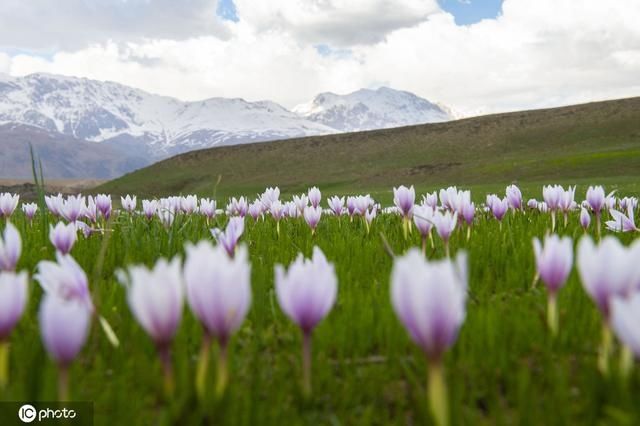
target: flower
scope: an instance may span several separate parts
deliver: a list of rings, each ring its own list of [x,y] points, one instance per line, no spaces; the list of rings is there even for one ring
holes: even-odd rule
[[[304,210],[304,218],[307,223],[314,233],[320,220],[322,212],[322,208],[319,206],[307,206]]]
[[[0,195],[0,217],[4,217],[7,218],[11,216],[18,205],[20,196],[18,194],[2,193]]]
[[[456,211],[453,215],[448,211],[444,213],[436,211],[433,216],[433,222],[435,226],[437,232],[441,239],[446,243],[449,241],[450,237],[454,230],[456,226],[457,222],[457,217],[458,213]]]
[[[247,314],[251,301],[250,272],[247,249],[243,246],[239,247],[234,258],[230,258],[222,247],[214,247],[205,240],[195,245],[187,245],[186,250],[186,259],[184,267],[184,275],[187,301],[192,311],[205,328],[208,334],[215,337],[224,342],[239,328]]]
[[[240,197],[238,200],[236,197],[232,197],[227,207],[227,215],[236,215],[242,217],[246,215],[249,207],[248,202],[245,197]]]
[[[586,208],[582,207],[581,208],[580,219],[580,223],[583,229],[586,230],[589,228],[590,222],[591,220],[590,215]]]
[[[142,200],[142,207],[143,213],[147,220],[151,220],[152,219],[154,215],[156,215],[158,208],[158,204],[157,200],[148,200],[144,199],[146,200]]]
[[[0,237],[0,270],[9,271],[14,271],[22,250],[22,243],[20,235],[15,226],[9,222],[7,223],[1,239]]]
[[[27,218],[31,221],[33,219],[38,209],[38,205],[34,203],[25,203],[23,204],[22,205],[22,210]]]
[[[571,270],[573,263],[573,247],[571,238],[567,237],[561,238],[554,234],[545,238],[543,247],[537,238],[533,238],[533,244],[537,270],[539,275],[546,285],[549,292],[555,294],[565,283]]]
[[[308,190],[308,197],[309,201],[314,208],[318,207],[321,201],[321,194],[320,190],[316,187],[313,187]]]
[[[598,217],[601,211],[604,206],[605,202],[605,194],[604,190],[602,186],[589,186],[586,195],[586,200],[591,208]]]
[[[433,360],[438,360],[441,356],[455,341],[466,314],[467,282],[467,262],[465,252],[460,252],[455,260],[426,261],[417,249],[411,249],[403,256],[395,259],[391,275],[391,301],[395,312],[409,333],[414,342]]]
[[[413,220],[416,227],[421,235],[422,238],[425,238],[430,232],[433,226],[433,221],[434,211],[431,207],[424,205],[418,205],[414,207],[413,216]]]
[[[271,215],[272,216],[274,220],[279,221],[284,217],[285,210],[283,205],[279,200],[275,200],[271,202],[269,210]]]
[[[78,220],[83,214],[86,209],[86,200],[84,196],[78,195],[77,196],[69,195],[66,200],[62,202],[60,210],[60,215],[69,222],[74,222]]]
[[[415,201],[415,191],[413,186],[409,187],[401,186],[393,189],[394,195],[394,202],[395,206],[399,209],[400,213],[406,218],[410,218],[414,207]]]
[[[63,199],[60,193],[55,196],[45,196],[45,203],[50,212],[55,216],[60,216],[63,203]]]
[[[198,200],[197,196],[193,195],[189,195],[185,197],[181,197],[180,202],[180,208],[183,213],[190,214],[194,213],[198,208]]]
[[[217,241],[220,244],[224,247],[230,257],[234,256],[236,246],[240,238],[244,231],[244,218],[235,216],[237,217],[231,217],[224,232],[220,231],[217,227],[211,230],[212,235]]]
[[[613,220],[608,221],[605,223],[608,229],[617,232],[628,232],[639,231],[638,227],[635,224],[634,216],[634,212],[632,206],[630,205],[627,211],[627,215],[619,211],[612,209],[610,211],[611,216]]]
[[[111,195],[98,194],[95,199],[96,206],[98,210],[105,220],[109,219],[112,210],[112,206]]]
[[[216,200],[211,200],[207,198],[201,198],[200,200],[199,213],[206,217],[208,219],[213,219],[216,215],[216,204],[217,206]]]
[[[351,196],[347,197],[346,202],[347,210],[349,215],[352,216],[357,213],[356,198],[357,197],[355,197]]]
[[[56,252],[56,262],[48,261],[44,260],[39,262],[37,266],[37,273],[34,277],[39,283],[43,290],[65,300],[74,299],[85,305],[90,312],[94,310],[89,289],[87,276],[83,270],[74,259],[69,255]]]
[[[374,206],[373,208],[366,211],[365,214],[365,220],[367,224],[367,226],[370,226],[377,215],[377,208]]]
[[[502,199],[496,196],[492,201],[490,207],[493,214],[495,218],[499,221],[503,219],[509,207],[508,201],[506,198]]]
[[[6,340],[21,317],[24,311],[26,305],[28,292],[28,276],[26,272],[17,273],[5,271],[0,271],[0,342]]]
[[[248,212],[251,217],[256,221],[262,216],[263,212],[263,207],[262,203],[258,200],[249,205]]]
[[[519,188],[515,185],[509,185],[506,189],[506,196],[509,206],[510,207],[515,210],[519,210],[522,209],[523,203],[522,194]]]
[[[293,201],[297,209],[301,214],[309,203],[309,199],[306,194],[301,194],[300,196],[294,195],[293,197]]]
[[[68,254],[73,247],[77,239],[77,229],[75,223],[64,224],[63,222],[58,222],[54,229],[54,227],[50,225],[50,229],[49,238],[55,249],[63,254]]]
[[[527,207],[529,207],[531,209],[536,209],[538,205],[538,201],[535,199],[529,199],[527,202]]]
[[[577,250],[577,268],[581,278],[583,286],[588,294],[596,304],[605,319],[609,319],[610,309],[610,302],[613,296],[627,294],[630,290],[629,286],[633,283],[633,276],[635,272],[637,259],[628,253],[633,253],[623,246],[619,240],[612,236],[605,236],[597,247],[589,236],[585,236],[580,240]]]
[[[554,211],[558,209],[560,204],[561,199],[564,194],[564,190],[562,186],[558,185],[550,186],[543,186],[543,198],[549,210]]]
[[[341,216],[343,212],[345,203],[345,197],[340,198],[336,196],[332,197],[328,199],[328,204],[330,209],[334,214],[336,216]]]
[[[131,196],[127,194],[126,197],[121,197],[121,204],[123,209],[128,212],[131,213],[135,211],[137,202],[137,197],[135,196]]]
[[[87,200],[87,204],[82,206],[82,211],[81,216],[84,217],[93,223],[97,221],[99,210],[98,212],[97,206],[93,197],[88,195]]]
[[[163,258],[157,261],[152,269],[142,266],[133,266],[128,268],[128,275],[120,273],[119,280],[127,286],[127,299],[131,310],[137,320],[154,341],[158,348],[163,348],[168,346],[172,340],[177,329],[182,315],[183,303],[183,286],[180,260],[176,258],[169,262]]]
[[[626,298],[618,297],[614,297],[611,302],[611,325],[613,330],[620,341],[632,350],[636,357],[640,358],[640,329],[637,324],[640,324],[640,293],[637,292]]]
[[[276,292],[279,304],[285,314],[301,328],[305,334],[310,334],[320,321],[328,314],[335,302],[337,291],[337,279],[333,265],[329,263],[319,247],[314,247],[312,259],[305,259],[301,253],[286,271],[282,265],[276,265],[275,272]]]
[[[39,314],[39,321],[42,339],[45,347],[50,356],[62,367],[68,366],[77,355],[84,345],[88,336],[91,316],[91,312],[86,306],[75,299],[64,299],[52,294],[45,294],[40,305]]]
[[[280,195],[280,189],[277,187],[273,188],[269,187],[265,191],[260,197],[260,199],[265,209],[265,210],[269,210],[271,206],[272,202],[278,200]]]
[[[425,195],[423,195],[423,199],[422,204],[431,207],[434,211],[437,207],[438,203],[438,196],[437,192],[434,191],[433,193],[428,193]]]

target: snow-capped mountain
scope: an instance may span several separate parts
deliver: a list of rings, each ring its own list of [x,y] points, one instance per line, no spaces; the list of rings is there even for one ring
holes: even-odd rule
[[[59,132],[80,139],[97,142],[106,141],[140,143],[147,146],[149,155],[157,159],[180,152],[207,147],[332,133],[334,129],[299,116],[277,104],[269,101],[250,102],[240,99],[214,98],[196,102],[183,102],[176,99],[152,94],[116,83],[44,74],[34,74],[19,78],[3,77],[0,81],[0,124],[19,123]]]
[[[174,98],[157,95],[116,83],[47,74],[34,74],[23,77],[11,77],[0,74],[0,126],[9,125],[13,136],[22,131],[29,135],[41,135],[33,130],[40,129],[48,134],[47,138],[39,136],[38,151],[46,152],[49,158],[42,158],[48,170],[55,171],[53,148],[44,149],[43,140],[64,140],[67,151],[71,140],[99,143],[112,159],[122,155],[122,167],[109,167],[114,176],[175,154],[202,148],[335,133],[346,131],[367,130],[449,120],[453,118],[446,109],[409,93],[386,88],[375,90],[364,89],[347,95],[323,93],[310,102],[291,111],[271,101],[250,102],[237,98],[214,98],[193,102],[184,102]],[[78,151],[92,149],[92,143],[78,144]],[[5,149],[0,149],[0,163],[11,154]],[[0,147],[5,148],[16,145],[6,143],[0,133]],[[108,173],[102,170],[101,177]]]
[[[339,95],[329,92],[320,94],[309,103],[300,105],[294,108],[294,112],[315,122],[320,123],[341,131],[360,131],[446,121],[450,120],[454,117],[447,108],[430,102],[409,92],[396,90],[385,87],[376,90],[364,89],[345,95]]]

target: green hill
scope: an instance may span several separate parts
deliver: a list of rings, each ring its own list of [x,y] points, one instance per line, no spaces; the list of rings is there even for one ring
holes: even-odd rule
[[[603,183],[639,193],[640,169],[640,97],[557,108],[491,115],[448,122],[374,131],[343,134],[207,149],[179,155],[134,172],[100,186],[95,191],[108,191],[116,194],[129,192],[149,196],[192,193],[222,197],[234,194],[254,195],[267,186],[279,185],[285,194],[304,190],[310,185],[318,185],[326,192],[342,193],[355,191],[386,192],[395,184],[414,184],[421,190],[446,185],[460,185],[470,187],[497,188],[514,181],[524,186],[549,182],[572,183]]]

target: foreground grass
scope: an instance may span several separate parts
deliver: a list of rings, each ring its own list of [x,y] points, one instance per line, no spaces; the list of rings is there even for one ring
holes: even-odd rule
[[[94,401],[96,425],[173,423],[178,424],[308,425],[325,424],[421,424],[430,422],[425,395],[426,371],[423,355],[411,342],[390,307],[389,282],[392,261],[382,242],[383,235],[396,255],[420,243],[415,229],[409,241],[403,239],[399,217],[378,216],[369,235],[361,221],[323,216],[314,239],[302,219],[282,222],[279,239],[272,219],[255,223],[249,217],[242,243],[249,246],[252,269],[253,304],[246,322],[232,341],[230,386],[223,400],[197,404],[193,382],[202,329],[187,309],[172,348],[176,375],[176,393],[168,402],[163,396],[161,368],[150,339],[136,323],[127,306],[124,289],[115,281],[114,270],[132,263],[153,264],[158,257],[182,255],[185,243],[211,238],[203,217],[179,217],[168,232],[157,222],[123,214],[111,223],[111,232],[79,240],[71,253],[87,272],[97,309],[108,319],[122,342],[118,349],[111,347],[98,325],[94,325],[89,341],[71,370],[71,392],[74,399]],[[640,372],[636,369],[628,383],[601,377],[596,367],[596,350],[600,335],[600,315],[583,291],[575,269],[559,297],[560,334],[552,341],[545,324],[546,295],[543,286],[531,287],[534,270],[531,238],[543,236],[550,226],[549,216],[536,213],[508,214],[501,229],[497,221],[478,217],[469,242],[459,229],[451,240],[452,251],[467,250],[470,264],[468,313],[457,343],[445,359],[453,424],[639,424],[640,412],[636,397],[640,388]],[[280,311],[275,297],[273,265],[290,263],[300,251],[308,255],[316,244],[335,265],[340,284],[335,308],[314,333],[313,396],[306,401],[299,390],[301,334]],[[37,323],[37,310],[42,290],[32,283],[29,308],[13,334],[11,344],[11,384],[0,395],[2,400],[51,400],[56,398],[56,373],[41,344]],[[19,215],[13,219],[24,239],[24,252],[18,267],[34,272],[37,261],[55,257],[39,217],[32,227]],[[574,213],[568,226],[558,232],[578,240],[583,234]],[[427,251],[428,258],[443,258],[444,249],[436,237],[436,247]],[[220,217],[212,225],[224,225],[227,219]],[[212,384],[215,371],[212,361],[210,379]],[[632,236],[620,236],[628,244]]]

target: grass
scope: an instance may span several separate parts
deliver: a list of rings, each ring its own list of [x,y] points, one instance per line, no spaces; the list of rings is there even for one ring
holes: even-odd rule
[[[391,308],[389,290],[392,260],[383,247],[382,234],[397,255],[420,243],[416,232],[405,242],[398,216],[378,216],[369,235],[362,222],[323,216],[315,238],[301,219],[282,222],[280,239],[271,218],[255,224],[249,217],[242,243],[249,246],[252,274],[253,303],[247,319],[231,343],[230,385],[223,400],[197,404],[193,383],[202,330],[187,308],[172,348],[176,377],[175,397],[166,401],[162,394],[161,366],[151,342],[129,312],[124,288],[114,280],[115,270],[131,263],[153,264],[158,257],[183,256],[183,244],[211,238],[203,218],[180,216],[167,232],[158,222],[122,214],[113,219],[108,237],[98,234],[79,240],[71,253],[87,272],[96,307],[109,321],[123,344],[112,348],[98,324],[94,324],[88,343],[71,369],[71,397],[94,402],[95,424],[236,424],[240,425],[393,424],[431,424],[427,407],[425,358],[410,340]],[[546,294],[543,286],[531,287],[534,266],[531,238],[544,236],[550,225],[550,216],[534,213],[507,216],[501,229],[497,221],[479,215],[468,242],[464,231],[456,230],[451,242],[453,254],[463,249],[469,253],[469,296],[467,316],[456,344],[445,358],[453,424],[639,424],[640,410],[636,396],[640,390],[640,372],[636,369],[628,382],[600,376],[595,363],[601,323],[599,313],[583,291],[575,269],[559,297],[560,333],[554,341],[545,324]],[[308,256],[317,244],[336,267],[339,284],[337,305],[313,335],[313,396],[308,400],[302,399],[299,382],[301,334],[279,309],[274,292],[274,263],[288,264],[301,252]],[[0,391],[0,400],[52,400],[56,398],[56,371],[41,345],[36,314],[42,291],[32,282],[28,310],[11,336],[11,380],[8,388]],[[54,258],[53,249],[40,228],[43,218],[39,214],[32,228],[18,212],[12,220],[21,232],[25,248],[18,267],[33,274],[38,260]],[[559,233],[577,240],[583,235],[575,212],[566,228],[560,226]],[[437,237],[435,249],[427,251],[428,258],[442,258],[445,252]],[[525,197],[540,197],[540,187],[525,187]],[[212,361],[209,380],[211,389],[216,369]],[[626,234],[618,236],[627,244],[634,237]],[[224,225],[226,218],[219,217],[214,225]],[[626,184],[638,194],[636,182]]]
[[[94,190],[117,194],[132,193],[149,196],[164,196],[177,193],[224,197],[242,194],[253,196],[267,186],[279,185],[285,195],[303,191],[312,184],[335,193],[364,192],[383,194],[392,186],[412,182],[422,190],[451,185],[482,188],[501,187],[512,182],[527,187],[538,186],[542,183],[589,184],[605,180],[629,191],[636,191],[640,161],[640,97],[559,108],[492,115],[449,122],[374,131],[305,138],[274,142],[216,148],[192,152],[171,158],[99,186]]]

